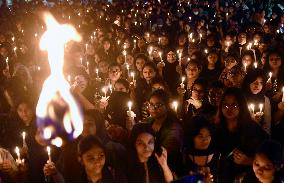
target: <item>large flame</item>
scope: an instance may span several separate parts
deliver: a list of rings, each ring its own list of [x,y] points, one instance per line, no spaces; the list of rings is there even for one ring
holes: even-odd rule
[[[49,77],[45,80],[38,102],[36,109],[37,123],[41,137],[46,140],[57,145],[58,138],[63,137],[69,137],[76,138],[83,132],[83,123],[82,116],[75,100],[70,92],[70,84],[65,80],[63,72],[64,56],[64,49],[67,42],[72,40],[79,41],[82,39],[73,26],[64,24],[64,25],[58,23],[51,14],[45,12],[44,17],[47,27],[47,31],[43,35],[40,41],[40,49],[48,51],[48,57],[51,73]]]

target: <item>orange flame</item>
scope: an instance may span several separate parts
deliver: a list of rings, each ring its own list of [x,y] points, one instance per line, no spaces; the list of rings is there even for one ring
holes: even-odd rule
[[[71,85],[65,80],[63,72],[64,56],[64,49],[66,43],[72,40],[79,42],[81,39],[80,35],[78,35],[76,29],[70,25],[63,24],[59,24],[50,13],[45,13],[44,15],[45,23],[46,21],[47,30],[42,36],[40,43],[40,49],[48,51],[48,57],[51,73],[49,77],[45,80],[38,102],[36,109],[36,114],[38,119],[42,119],[48,118],[60,124],[56,124],[55,126],[59,126],[64,127],[66,133],[73,135],[73,138],[77,138],[82,132],[83,128],[82,116],[78,107],[75,100],[69,90]],[[56,127],[52,128],[50,122],[48,125],[44,124],[38,124],[40,129],[40,133],[42,133],[45,140],[53,140],[57,138],[55,131]],[[47,130],[50,134],[46,135]],[[41,123],[40,120],[38,120],[38,123]]]

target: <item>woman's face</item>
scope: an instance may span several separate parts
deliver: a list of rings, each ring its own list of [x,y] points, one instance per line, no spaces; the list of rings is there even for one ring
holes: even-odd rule
[[[136,67],[139,72],[142,72],[143,67],[145,63],[145,60],[141,58],[137,58],[136,63]]]
[[[264,82],[262,78],[261,77],[257,77],[257,79],[251,83],[250,84],[250,91],[254,94],[258,94],[260,91],[261,93],[261,91],[263,87],[263,82]]]
[[[209,91],[208,97],[209,101],[210,104],[214,106],[219,106],[221,99],[221,98],[223,94],[223,90],[219,88],[211,88]]]
[[[277,69],[281,66],[282,62],[281,63],[281,58],[278,54],[274,53],[270,55],[269,58],[269,64],[272,69]]]
[[[247,64],[247,66],[250,66],[252,64],[253,60],[253,58],[249,55],[244,55],[242,59],[242,63],[243,65]]]
[[[105,164],[106,159],[105,154],[102,148],[95,146],[88,151],[83,154],[81,158],[81,162],[83,165],[88,176],[89,175],[96,175],[101,174],[103,168]]]
[[[21,119],[22,120],[26,123],[30,123],[31,122],[33,117],[33,113],[32,109],[30,109],[29,105],[25,103],[21,103],[23,104],[18,105],[17,109],[17,113]]]
[[[153,135],[152,135],[148,133],[141,133],[137,138],[135,144],[136,149],[138,157],[139,157],[140,161],[143,161],[148,160],[148,159],[152,154],[154,150],[155,145],[154,145],[155,143]]]
[[[225,59],[225,67],[228,69],[230,69],[236,65],[237,65],[237,62],[233,57],[229,57]]]
[[[126,87],[121,83],[117,82],[118,83],[115,83],[114,87],[115,91],[118,91],[128,93],[128,91]]]
[[[204,89],[201,85],[197,84],[194,84],[192,90],[192,98],[195,100],[202,100],[204,96],[205,92],[204,94]]]
[[[215,63],[216,63],[218,58],[217,54],[213,53],[210,53],[207,57],[208,63],[211,64],[215,65]]]
[[[166,116],[167,112],[167,108],[165,103],[159,98],[156,96],[154,96],[150,98],[148,106],[148,110],[150,114],[154,119],[158,119],[162,117]]]
[[[110,46],[110,42],[109,41],[105,41],[103,44],[104,49],[105,51],[109,50]]]
[[[149,82],[156,76],[156,72],[155,71],[152,67],[146,66],[145,68],[144,66],[143,72],[143,76],[146,81]]]
[[[167,61],[170,63],[174,63],[176,60],[176,54],[172,51],[170,51],[167,55]]]
[[[77,75],[79,76],[75,76],[75,83],[78,87],[79,85],[80,90],[83,91],[87,88],[88,83],[86,79],[83,75]]]
[[[224,116],[227,120],[230,120],[237,119],[239,115],[239,105],[235,97],[236,96],[232,96],[228,95],[227,96],[226,95],[222,104],[222,112]]]
[[[187,68],[186,69],[186,74],[188,79],[191,79],[198,78],[200,71],[200,70],[196,64],[188,64]]]
[[[101,63],[100,61],[98,65],[99,67],[99,71],[104,74],[106,74],[108,72],[108,68],[109,64],[107,62],[103,61],[101,61]]]
[[[205,150],[209,147],[211,140],[211,136],[210,131],[206,128],[202,128],[197,135],[197,136],[194,137],[194,148],[198,150]]]
[[[260,182],[272,182],[274,178],[274,175],[276,170],[274,165],[273,164],[265,155],[261,154],[256,154],[253,164],[253,170],[255,174],[255,175]]]
[[[109,70],[109,76],[110,80],[115,81],[117,81],[120,77],[122,73],[122,72],[119,66],[112,66],[114,67],[110,67]]]

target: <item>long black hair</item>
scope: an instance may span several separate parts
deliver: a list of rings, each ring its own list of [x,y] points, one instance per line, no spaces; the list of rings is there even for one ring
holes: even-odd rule
[[[222,127],[226,126],[225,122],[226,120],[224,115],[222,111],[223,104],[226,96],[233,96],[235,97],[239,107],[240,113],[239,111],[238,124],[242,126],[246,124],[249,120],[250,123],[252,121],[248,107],[247,101],[244,95],[242,90],[238,88],[232,87],[231,88],[227,88],[227,89],[224,93],[221,99],[218,111],[219,122]]]

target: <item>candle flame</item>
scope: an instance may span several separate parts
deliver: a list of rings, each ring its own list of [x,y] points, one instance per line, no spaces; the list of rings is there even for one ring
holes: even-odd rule
[[[46,140],[52,140],[57,137],[57,135],[67,136],[64,134],[55,134],[58,133],[68,133],[68,135],[71,139],[76,138],[82,133],[83,125],[81,114],[75,100],[69,91],[70,87],[69,83],[65,80],[63,72],[64,56],[64,52],[65,44],[71,40],[80,41],[81,37],[77,33],[75,29],[70,25],[61,25],[55,20],[51,14],[45,13],[44,17],[47,27],[47,31],[42,36],[40,43],[40,48],[48,52],[48,59],[51,71],[50,76],[45,81],[43,85],[36,109],[37,120],[37,124],[39,128],[40,135]]]

